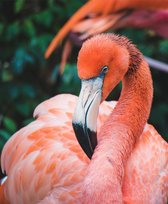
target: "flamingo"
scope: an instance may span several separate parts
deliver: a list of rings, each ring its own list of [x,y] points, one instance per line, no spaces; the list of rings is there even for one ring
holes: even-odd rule
[[[78,74],[82,82],[79,98],[69,94],[58,95],[40,104],[35,110],[34,114],[36,120],[20,130],[11,137],[4,147],[1,158],[1,162],[2,170],[8,175],[1,184],[0,195],[0,203],[7,204],[56,204],[78,204],[82,203],[97,204],[110,204],[114,203],[121,204],[166,204],[168,197],[168,145],[155,129],[152,125],[147,124],[147,120],[149,116],[152,102],[153,90],[151,75],[148,65],[139,50],[125,37],[112,34],[99,34],[84,42],[78,56],[77,66],[78,68]],[[121,80],[123,85],[120,98],[118,102],[113,101],[109,102],[104,101],[109,94]]]
[[[120,28],[127,27],[146,28],[152,30],[157,34],[163,37],[168,38],[168,0],[161,1],[159,0],[151,1],[153,0],[148,0],[148,2],[145,0],[103,0],[90,0],[79,9],[60,30],[57,35],[53,39],[45,53],[45,57],[48,58],[64,37],[69,33],[69,37],[64,46],[63,51],[62,57],[60,65],[60,73],[62,73],[64,69],[67,59],[70,54],[73,44],[79,45],[81,46],[82,42],[88,38],[96,34],[101,33],[110,29],[115,30]],[[168,71],[167,65],[154,65],[154,67],[157,66],[161,69]],[[151,61],[148,57],[147,59],[148,63],[153,67],[153,63]]]

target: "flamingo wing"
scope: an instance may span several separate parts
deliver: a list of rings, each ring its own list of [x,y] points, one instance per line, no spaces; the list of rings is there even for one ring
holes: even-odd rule
[[[146,204],[165,204],[168,200],[168,144],[158,133],[152,125],[147,125],[144,129],[143,133],[139,139],[127,163],[125,170],[125,176],[123,184],[123,187],[124,203],[134,204],[133,203],[139,204],[143,203]]]
[[[81,203],[81,185],[86,173],[89,160],[83,152],[78,143],[74,135],[71,123],[74,109],[78,97],[67,94],[63,94],[54,97],[40,104],[35,110],[34,114],[37,118],[34,122],[23,128],[11,137],[3,149],[1,161],[3,171],[5,171],[8,177],[2,186],[0,190],[4,192],[4,195],[11,204],[33,204],[37,203],[42,204],[64,203],[68,204],[75,203]],[[149,203],[149,199],[155,199],[157,194],[157,201],[162,198],[164,202],[168,195],[168,190],[166,186],[168,179],[168,145],[161,137],[152,126],[147,125],[128,161],[125,170],[125,175],[123,183],[123,198],[125,203],[142,203],[142,197],[145,204]],[[98,134],[101,126],[105,122],[116,104],[116,102],[103,102],[100,107],[98,122]],[[162,204],[163,202],[157,202]]]
[[[63,94],[54,97],[40,104],[34,111],[34,115],[37,119],[14,134],[6,144],[2,153],[1,162],[2,170],[8,175],[7,179],[0,190],[4,192],[5,196],[10,203],[15,204],[20,204],[50,203],[54,202],[61,203],[77,203],[77,200],[80,200],[80,188],[82,180],[85,176],[86,168],[89,162],[89,160],[79,145],[74,134],[72,127],[72,117],[77,99],[77,97],[69,94]],[[104,109],[100,109],[101,116],[100,114],[98,121],[98,128],[100,129],[101,124],[107,119],[112,107],[107,103]],[[4,195],[0,192],[3,198],[0,197],[4,204]]]
[[[3,186],[5,190],[5,196],[9,199],[10,203],[18,204],[22,203],[26,204],[26,203],[30,204],[36,203],[48,196],[50,197],[50,193],[55,188],[55,200],[57,199],[60,203],[64,201],[66,196],[66,201],[71,201],[78,196],[79,185],[84,176],[86,167],[88,163],[88,159],[83,152],[77,142],[73,132],[71,123],[72,115],[77,97],[70,95],[60,95],[44,102],[37,107],[34,114],[37,118],[34,122],[23,128],[11,137],[5,146],[2,153],[2,168],[6,173],[9,176]]]

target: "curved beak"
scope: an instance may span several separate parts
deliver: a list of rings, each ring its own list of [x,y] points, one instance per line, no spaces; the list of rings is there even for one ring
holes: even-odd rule
[[[100,76],[87,80],[82,80],[82,85],[80,93],[76,107],[73,117],[73,121],[72,122],[74,131],[78,141],[80,145],[88,157],[91,159],[92,156],[95,148],[97,144],[97,118],[99,110],[99,106],[101,101],[102,95],[102,89],[104,76],[102,73]]]

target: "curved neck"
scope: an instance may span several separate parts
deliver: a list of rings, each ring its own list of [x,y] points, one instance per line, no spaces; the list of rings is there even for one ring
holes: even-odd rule
[[[90,203],[122,203],[122,183],[124,172],[124,168],[127,161],[132,151],[137,140],[141,134],[147,121],[150,111],[152,99],[153,92],[151,75],[148,66],[145,61],[141,58],[141,63],[133,70],[130,69],[123,79],[123,87],[120,98],[117,105],[109,117],[106,123],[102,127],[99,136],[100,139],[92,160],[89,167],[87,176],[84,183],[84,195],[86,192],[86,202]],[[109,202],[106,202],[108,198]],[[88,199],[92,199],[92,201]]]
[[[117,105],[110,117],[111,124],[112,123],[118,123],[125,126],[134,135],[134,139],[136,142],[136,140],[141,134],[143,130],[149,116],[152,101],[153,93],[153,88],[151,76],[150,71],[146,62],[143,60],[140,64],[138,68],[132,73],[126,74],[123,80],[123,88]]]

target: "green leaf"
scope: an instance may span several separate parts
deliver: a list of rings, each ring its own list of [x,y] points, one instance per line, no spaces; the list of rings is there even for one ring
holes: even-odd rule
[[[2,70],[2,81],[5,82],[10,81],[14,78],[13,77],[11,73],[10,70],[6,69]]]
[[[3,124],[4,126],[9,132],[14,133],[17,129],[17,128],[16,124],[14,120],[8,117],[4,117],[3,120]]]
[[[35,21],[39,24],[45,25],[46,26],[50,26],[52,21],[52,12],[51,14],[50,10],[44,10],[46,11],[38,12],[34,17]]]
[[[33,64],[34,60],[32,56],[23,48],[18,48],[15,53],[14,57],[12,61],[12,66],[14,73],[19,74],[22,72],[23,72],[23,70],[25,67],[26,63],[28,63]]]
[[[9,139],[10,135],[10,133],[5,130],[0,130],[0,142],[4,143],[3,144]]]
[[[20,114],[26,118],[27,117],[31,114],[32,110],[28,102],[27,103],[25,102],[21,103],[21,101],[19,104],[19,102],[15,105],[17,110]]]
[[[17,85],[15,84],[9,84],[8,89],[8,90],[10,97],[12,100],[17,98],[19,96],[20,92],[20,91]]]
[[[0,153],[4,145],[10,137],[11,134],[5,130],[0,130]]]
[[[22,26],[24,34],[29,37],[31,38],[31,37],[35,36],[36,30],[33,23],[30,19],[29,17],[29,19],[25,19],[23,23],[23,28]]]
[[[15,13],[16,13],[20,12],[22,9],[24,5],[25,1],[26,0],[16,0],[15,3],[15,9],[14,7]]]
[[[5,33],[5,38],[9,41],[15,39],[18,35],[20,31],[21,28],[20,27],[19,21],[15,21],[14,23],[8,25],[7,28],[6,32]]]
[[[34,98],[35,96],[36,91],[33,86],[32,86],[29,84],[24,84],[20,89],[20,90],[22,94],[23,95],[28,96],[30,98]]]
[[[168,48],[168,40],[163,40],[160,42],[160,46],[159,51],[163,54],[167,54]]]
[[[62,79],[62,84],[59,88],[59,92],[61,93],[65,93],[69,92],[74,94],[78,94],[80,90],[80,80],[77,75],[77,71],[76,64],[67,64],[64,71],[63,75],[61,79]]]

